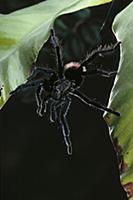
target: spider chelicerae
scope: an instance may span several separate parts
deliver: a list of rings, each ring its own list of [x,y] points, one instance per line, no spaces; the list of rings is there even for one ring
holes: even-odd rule
[[[96,101],[89,98],[79,90],[81,85],[86,77],[93,75],[100,75],[106,77],[110,77],[116,75],[116,71],[109,72],[104,70],[100,68],[95,67],[91,69],[88,67],[93,65],[93,60],[99,55],[104,55],[105,53],[112,52],[119,46],[120,42],[118,42],[114,45],[108,46],[101,46],[95,50],[92,51],[83,61],[79,62],[70,62],[65,65],[63,64],[61,48],[58,39],[55,34],[55,32],[52,28],[51,33],[51,42],[55,50],[56,59],[57,63],[57,69],[36,67],[32,72],[25,83],[19,86],[13,91],[10,93],[13,94],[22,91],[26,88],[35,88],[36,90],[35,94],[37,105],[37,114],[42,117],[48,111],[49,115],[50,122],[54,122],[58,123],[61,128],[65,144],[67,149],[67,152],[70,156],[72,153],[72,144],[70,138],[70,131],[68,123],[66,117],[72,101],[72,96],[74,96],[81,100],[84,103],[89,106],[91,106],[99,110],[106,111],[115,115],[120,116],[120,113],[113,110],[104,106]],[[40,78],[35,78],[38,77]]]

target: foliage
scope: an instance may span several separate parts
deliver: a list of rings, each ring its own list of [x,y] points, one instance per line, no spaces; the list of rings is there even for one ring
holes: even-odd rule
[[[121,180],[124,187],[127,192],[129,197],[133,197],[133,158],[132,154],[133,150],[133,65],[133,44],[132,40],[133,28],[133,3],[132,3],[116,17],[113,25],[113,29],[118,40],[122,42],[121,47],[121,52],[118,75],[117,75],[114,86],[112,90],[110,99],[109,104],[111,108],[120,112],[122,117],[118,118],[110,114],[105,115],[105,119],[109,125],[110,131],[111,136],[112,135],[113,139],[116,149],[118,157],[120,173],[121,173]]]
[[[64,50],[65,48],[64,54],[64,58],[67,60],[71,60],[73,56],[74,61],[75,60],[78,60],[85,56],[89,46],[89,49],[98,43],[100,39],[100,35],[98,33],[100,29],[101,25],[99,21],[97,21],[96,16],[94,20],[93,19],[91,15],[92,15],[92,10],[87,8],[72,14],[68,16],[69,15],[65,16],[65,15],[56,20],[55,26],[56,28],[58,37],[61,38],[61,43],[63,47]]]

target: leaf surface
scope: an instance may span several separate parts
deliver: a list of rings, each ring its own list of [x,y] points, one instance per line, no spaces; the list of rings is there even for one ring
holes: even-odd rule
[[[112,90],[108,106],[121,113],[121,117],[116,117],[110,114],[105,114],[105,119],[109,126],[111,136],[112,135],[114,143],[119,159],[119,167],[121,175],[121,180],[124,187],[127,192],[129,197],[133,197],[133,38],[132,40],[133,34],[133,2],[116,16],[113,25],[113,29],[118,41],[122,42],[120,50],[120,60],[118,72],[113,89]]]

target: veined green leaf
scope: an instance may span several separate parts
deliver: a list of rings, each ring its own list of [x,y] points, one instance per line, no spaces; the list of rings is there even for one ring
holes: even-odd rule
[[[112,1],[110,0],[48,0],[46,1],[27,8],[5,15],[0,14],[0,86],[3,85],[2,95],[0,98],[0,107],[2,107],[9,97],[9,93],[13,90],[19,85],[25,82],[29,72],[31,65],[36,59],[40,49],[49,37],[50,33],[50,29],[51,29],[56,18],[61,15],[77,11],[87,7],[101,4]]]
[[[113,24],[113,29],[116,36],[118,40],[122,42],[121,47],[120,60],[118,74],[115,81],[115,84],[112,90],[109,102],[109,106],[115,110],[121,112],[121,117],[116,117],[110,114],[105,115],[105,119],[108,124],[110,129],[110,133],[112,136],[115,143],[117,153],[120,157],[120,161],[119,165],[121,174],[121,180],[124,187],[127,192],[129,197],[133,200],[133,38],[132,40],[133,32],[133,3],[132,3],[127,7],[120,13],[116,17]]]

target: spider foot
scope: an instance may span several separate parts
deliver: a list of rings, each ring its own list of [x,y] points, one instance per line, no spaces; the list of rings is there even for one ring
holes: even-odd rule
[[[113,114],[119,117],[120,117],[120,113],[111,109],[112,108],[109,108],[101,104],[96,101],[89,98],[85,95],[79,91],[77,90],[76,89],[74,93],[71,94],[74,96],[80,99],[81,101],[89,106],[91,106],[98,110],[105,111]]]
[[[51,123],[55,123],[57,120],[57,114],[55,110],[50,114],[50,121]]]
[[[65,120],[65,116],[63,120],[63,117],[60,124],[61,126],[63,135],[65,144],[67,148],[67,152],[69,156],[70,155],[72,154],[72,145],[70,137],[70,131],[66,118]]]
[[[119,45],[123,42],[119,41],[114,45],[113,49],[114,47],[114,49],[117,48],[119,46],[121,46]]]
[[[117,73],[117,71],[111,71],[99,70],[99,72],[98,72],[101,76],[106,77],[108,78],[116,75]]]
[[[51,115],[49,119],[51,123],[54,123],[55,121],[55,119],[54,121],[52,116]]]
[[[44,102],[46,103],[42,102],[44,104],[40,104],[37,108],[36,113],[41,117],[45,116],[44,115],[45,112],[46,114],[47,105],[46,104],[48,103]]]
[[[72,145],[70,139],[70,137],[68,136],[64,136],[64,141],[66,145],[67,149],[67,151],[68,155],[72,155]]]
[[[36,112],[38,115],[38,116],[43,117],[43,113],[39,111],[42,109],[40,108],[42,107],[38,106]]]
[[[67,151],[68,155],[72,155],[72,146],[67,146]]]

